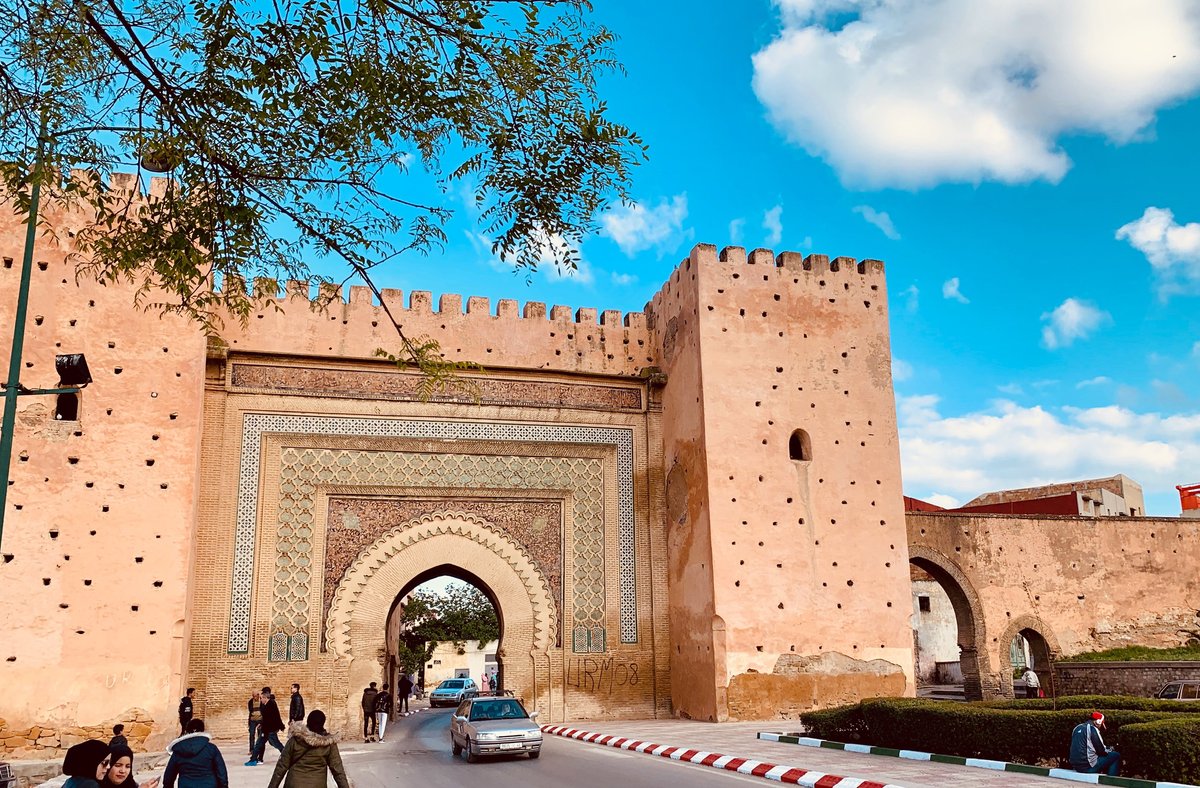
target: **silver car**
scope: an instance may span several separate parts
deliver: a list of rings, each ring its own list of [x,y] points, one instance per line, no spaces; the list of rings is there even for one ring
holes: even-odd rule
[[[457,706],[464,700],[478,695],[478,687],[472,679],[468,678],[444,679],[430,694],[430,707],[449,706]]]
[[[467,762],[475,763],[481,755],[527,754],[532,759],[539,758],[543,735],[535,720],[539,712],[527,713],[521,702],[514,698],[477,697],[463,701],[452,718],[450,732],[453,754],[457,756],[465,750]]]

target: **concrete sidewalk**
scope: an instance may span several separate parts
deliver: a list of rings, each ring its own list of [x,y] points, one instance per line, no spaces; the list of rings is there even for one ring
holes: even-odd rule
[[[600,734],[632,738],[656,743],[797,767],[804,769],[898,785],[908,788],[1016,788],[1020,786],[1062,786],[1063,780],[1023,774],[991,771],[956,765],[922,761],[911,762],[843,751],[805,748],[757,739],[757,731],[771,729],[773,724],[760,722],[716,724],[676,720],[648,721],[590,721],[571,723],[569,727]],[[594,744],[576,743],[581,747],[600,746]]]

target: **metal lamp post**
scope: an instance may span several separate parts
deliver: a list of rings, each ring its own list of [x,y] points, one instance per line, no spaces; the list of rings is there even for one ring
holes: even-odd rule
[[[60,387],[48,389],[29,389],[22,386],[19,380],[27,315],[29,292],[42,178],[44,173],[43,159],[45,154],[46,138],[44,130],[39,138],[33,173],[27,231],[21,270],[7,381],[3,384],[4,402],[3,418],[0,424],[0,543],[2,543],[4,522],[6,513],[14,429],[18,396],[26,395],[76,394],[92,380],[86,362],[82,354],[56,356],[56,367],[60,377]]]

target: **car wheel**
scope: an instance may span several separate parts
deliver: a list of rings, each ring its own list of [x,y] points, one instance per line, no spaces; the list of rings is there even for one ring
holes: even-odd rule
[[[452,752],[455,757],[459,756],[462,751],[462,747],[458,743],[456,739],[452,735]]]
[[[528,753],[530,759],[538,759],[540,756],[540,750],[535,750]]]
[[[466,742],[466,759],[468,763],[477,763],[480,757],[472,746],[469,738]]]

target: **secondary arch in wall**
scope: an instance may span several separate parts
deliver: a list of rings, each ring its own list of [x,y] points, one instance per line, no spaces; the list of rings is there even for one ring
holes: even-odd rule
[[[958,632],[958,643],[960,651],[960,665],[964,681],[964,693],[967,700],[980,700],[995,694],[997,689],[988,656],[986,631],[982,607],[978,595],[962,570],[948,557],[925,546],[909,544],[910,563],[924,570],[936,580],[947,593],[954,611]]]
[[[538,706],[548,691],[548,652],[556,642],[557,612],[548,582],[522,547],[491,525],[474,515],[452,511],[433,513],[390,530],[362,552],[344,575],[333,597],[326,626],[327,645],[336,660],[347,662],[350,687],[356,689],[378,679],[388,650],[384,640],[388,619],[398,595],[415,580],[453,564],[486,586],[502,620],[505,686]],[[346,697],[347,719],[355,719],[358,697]]]
[[[1057,639],[1049,625],[1033,614],[1022,614],[1013,619],[1000,636],[999,643],[1000,688],[1003,695],[1010,698],[1015,697],[1012,660],[1009,645],[1018,634],[1029,640],[1032,659],[1044,689],[1050,695],[1054,695],[1053,678],[1053,663],[1059,659],[1061,652]]]

